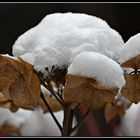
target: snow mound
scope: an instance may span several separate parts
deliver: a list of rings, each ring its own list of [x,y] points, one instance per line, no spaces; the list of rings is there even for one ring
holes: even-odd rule
[[[76,56],[71,65],[69,66],[68,71],[69,74],[73,74],[82,76],[96,79],[98,82],[105,86],[110,87],[114,87],[121,88],[125,83],[124,77],[123,75],[123,71],[120,66],[119,64],[118,64],[114,61],[106,56],[99,53],[91,52],[84,52]]]
[[[119,61],[121,64],[130,59],[131,58],[132,58],[140,54],[140,33],[139,33],[135,35],[130,38],[124,45],[120,50],[120,57]]]
[[[95,52],[99,52],[108,56],[113,59],[117,59],[118,54],[119,50],[124,43],[121,37],[118,32],[114,30],[103,20],[97,17],[85,14],[81,14],[68,12],[69,13],[57,13],[48,15],[36,26],[32,28],[20,36],[15,42],[13,46],[13,56],[21,56],[25,60],[33,65],[35,69],[40,70],[44,69],[45,66],[50,67],[53,65],[63,66],[64,65],[69,66],[75,56],[84,51]]]

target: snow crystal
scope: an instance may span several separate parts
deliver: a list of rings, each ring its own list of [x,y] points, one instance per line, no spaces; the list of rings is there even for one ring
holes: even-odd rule
[[[99,52],[108,56],[113,59],[117,59],[118,53],[120,48],[124,43],[121,37],[118,32],[114,30],[103,20],[97,17],[85,14],[72,13],[68,12],[69,13],[58,13],[47,15],[39,24],[23,34],[19,37],[13,46],[13,56],[20,56],[27,61],[32,64],[33,64],[35,69],[40,70],[44,69],[45,66],[50,67],[53,65],[63,66],[64,65],[69,66],[72,61],[76,55],[84,51],[92,51]]]
[[[96,79],[98,82],[105,86],[110,87],[116,87],[121,88],[124,84],[125,82],[123,74],[123,71],[119,65],[114,61],[106,56],[99,53],[91,52],[84,52],[76,56],[71,65],[69,66],[68,71],[69,74],[73,74],[82,76]]]
[[[131,58],[132,58],[140,54],[140,33],[139,33],[135,35],[130,38],[124,45],[120,50],[120,57],[119,62],[122,63],[130,59]]]

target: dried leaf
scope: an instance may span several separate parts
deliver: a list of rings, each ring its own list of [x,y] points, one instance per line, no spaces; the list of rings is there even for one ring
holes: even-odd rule
[[[133,68],[136,70],[133,73],[134,74],[129,74],[125,73],[124,75],[126,82],[125,88],[124,86],[122,90],[122,92],[121,90],[123,96],[127,98],[129,100],[134,103],[138,103],[140,100],[140,85],[139,87],[140,81],[140,76],[139,71],[137,71],[139,68],[140,70],[140,55],[138,55],[130,59],[122,64],[120,65],[123,67],[128,67]]]
[[[138,55],[128,60],[121,64],[122,67],[127,67],[131,68],[138,69],[140,68],[140,55]]]
[[[0,107],[9,109],[11,112],[16,112],[18,109],[18,107],[14,105],[12,101],[9,101],[5,103],[0,103]]]
[[[116,110],[118,114],[121,118],[123,118],[125,114],[125,109],[124,108],[120,106],[116,106]]]
[[[5,122],[0,128],[0,130],[12,135],[13,135],[13,134],[17,136],[21,136],[20,127],[17,127],[13,125],[8,123],[9,122]]]
[[[116,116],[117,112],[115,106],[112,105],[114,104],[108,103],[105,108],[105,119],[108,124],[110,120]]]
[[[105,119],[108,124],[117,114],[121,117],[124,117],[125,113],[125,108],[124,110],[123,106],[119,106],[116,104],[107,103],[105,109]]]
[[[13,112],[15,112],[19,109],[18,108],[17,106],[13,104],[13,102],[4,96],[1,95],[0,98],[0,107],[9,109]]]
[[[124,76],[126,81],[126,85],[123,87],[121,93],[122,91],[122,95],[132,102],[137,103],[140,101],[140,74],[132,74],[134,75],[125,73]]]
[[[117,89],[115,88],[109,88],[101,86],[95,79],[93,79],[82,77],[75,75],[67,75],[67,82],[64,89],[64,99],[66,102],[75,103],[82,103],[88,106],[89,107],[93,108],[93,109],[102,107],[104,105],[109,102],[114,102],[115,98],[115,96],[117,93]]]
[[[18,107],[20,107],[28,109],[33,109],[38,106],[39,102],[40,92],[40,84],[39,80],[37,76],[34,72],[33,70],[33,66],[31,65],[19,58],[16,60],[13,59],[9,57],[3,56],[0,55],[0,92],[7,98],[11,100],[12,100],[13,104],[17,106]]]
[[[0,94],[0,103],[3,103],[9,101],[11,100],[7,98],[1,93]]]
[[[58,101],[52,97],[51,97],[46,94],[45,97],[46,100],[50,106],[53,112],[55,112],[63,109],[62,108],[62,107]],[[44,113],[50,112],[49,111],[42,99],[40,97],[39,105],[42,109]]]
[[[37,75],[34,73],[33,73],[31,78],[30,87],[30,92],[35,103],[37,106],[39,104],[40,92],[40,82]]]
[[[125,112],[132,104],[130,101],[120,94],[118,94],[115,99],[115,102],[113,103],[108,103],[105,108],[105,118],[107,123],[113,118],[117,115],[118,115],[122,118],[123,116],[124,118]]]

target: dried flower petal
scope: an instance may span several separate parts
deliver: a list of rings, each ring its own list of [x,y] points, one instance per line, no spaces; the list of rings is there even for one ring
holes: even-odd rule
[[[66,102],[75,103],[82,103],[88,106],[89,107],[93,108],[93,109],[102,107],[104,105],[109,102],[114,102],[115,98],[116,93],[117,95],[117,90],[119,89],[113,88],[102,87],[95,79],[93,79],[82,77],[75,75],[69,75],[71,74],[67,75],[67,82],[64,89],[64,99]]]
[[[0,130],[5,132],[9,134],[16,134],[16,136],[21,136],[20,127],[17,127],[13,125],[8,123],[9,122],[5,122],[0,128]]]
[[[10,57],[2,56],[0,54],[0,92],[7,98],[11,100],[12,100],[13,104],[17,106],[18,107],[20,107],[28,109],[33,109],[38,106],[39,102],[40,92],[40,84],[39,80],[37,76],[34,72],[33,70],[33,66],[25,62],[21,59],[19,58],[16,60],[15,60]]]
[[[112,105],[114,104],[108,103],[105,108],[105,119],[108,124],[110,120],[116,116],[117,112],[115,106]]]
[[[122,91],[122,95],[132,102],[137,103],[140,101],[140,85],[139,87],[140,83],[140,74],[132,74],[134,75],[125,73],[124,76],[126,80],[126,85],[123,87],[121,93]]]
[[[140,69],[140,55],[138,55],[128,60],[121,64],[122,67],[127,67],[136,69]]]
[[[107,103],[105,109],[105,119],[108,124],[112,118],[113,119],[117,114],[121,117],[123,117],[125,114],[125,109],[121,106],[119,106],[116,104]]]
[[[18,108],[15,104],[13,104],[12,100],[9,99],[4,96],[0,95],[0,107],[4,108],[8,108],[9,109],[13,112],[15,112],[19,109]]]

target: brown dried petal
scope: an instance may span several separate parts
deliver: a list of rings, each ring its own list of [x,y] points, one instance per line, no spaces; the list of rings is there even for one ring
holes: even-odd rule
[[[15,82],[10,86],[9,91],[10,95],[15,105],[16,105],[23,108],[27,108],[31,109],[35,107],[35,103],[31,94],[30,90],[25,83],[25,81],[22,75],[21,78],[20,76],[17,80],[16,78]]]
[[[115,106],[112,105],[114,104],[108,103],[105,108],[105,119],[108,124],[110,120],[116,116],[117,112]]]
[[[84,77],[79,76],[75,75],[77,76],[73,75],[67,74],[66,79],[67,77],[66,86],[68,87],[75,88],[86,82],[87,79]]]
[[[1,105],[0,106],[4,108],[8,108],[11,112],[15,112],[18,111],[19,107],[18,107],[11,101],[7,102],[5,104]]]
[[[5,122],[0,128],[0,131],[3,131],[9,134],[16,134],[16,136],[21,136],[20,129],[20,127],[17,127],[13,125],[8,123],[9,122]]]
[[[122,67],[127,67],[131,68],[138,69],[140,68],[140,55],[138,55],[134,57],[121,64]]]
[[[39,104],[40,92],[40,82],[37,75],[34,73],[33,73],[31,78],[30,87],[30,92],[35,103],[37,106]]]
[[[11,99],[6,98],[1,92],[0,95],[0,103],[3,103],[9,101]]]
[[[116,104],[107,103],[105,109],[105,119],[108,124],[117,114],[121,117],[124,117],[125,113],[125,108],[124,110],[123,106],[119,106]]]
[[[126,81],[126,85],[123,87],[121,93],[122,91],[122,95],[132,102],[137,103],[140,101],[140,74],[133,74],[133,75],[125,73],[124,76]]]
[[[106,88],[104,87],[102,88],[100,84],[97,84],[97,81],[93,79],[82,77],[74,75],[68,75],[68,77],[66,85],[64,89],[64,99],[66,102],[75,103],[82,103],[94,109],[95,108],[99,108],[106,104],[108,102],[114,102],[115,98],[115,96],[117,93],[117,89]]]
[[[39,102],[40,92],[40,84],[39,80],[37,76],[34,72],[33,70],[33,66],[29,64],[22,60],[23,59],[18,58],[18,61],[15,60],[11,58],[5,56],[1,56],[0,54],[0,92],[9,99],[11,99],[16,106],[28,109],[33,109],[37,106]]]
[[[121,118],[123,118],[125,114],[125,109],[124,108],[120,106],[116,106],[116,110],[118,114]]]
[[[12,100],[9,99],[4,96],[0,96],[0,107],[9,109],[13,112],[15,112],[19,109],[18,108],[15,104],[13,104]]]

